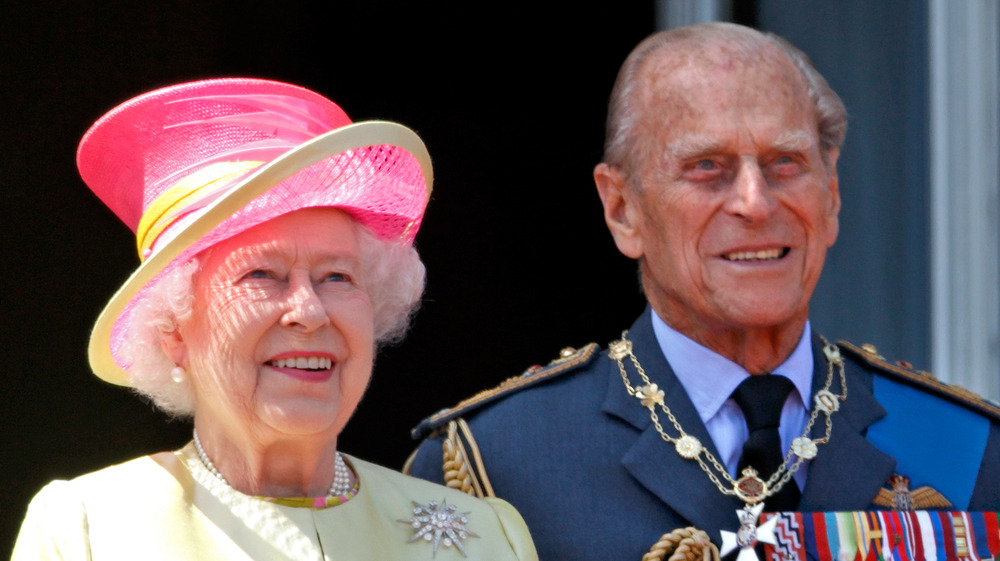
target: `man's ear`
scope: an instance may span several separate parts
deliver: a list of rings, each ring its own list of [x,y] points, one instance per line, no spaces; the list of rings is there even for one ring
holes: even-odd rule
[[[161,347],[168,358],[176,365],[186,367],[187,363],[187,348],[179,329],[176,327],[171,331],[160,331],[159,335]]]
[[[628,257],[639,260],[643,255],[642,237],[638,228],[641,219],[639,195],[636,190],[629,185],[627,177],[620,168],[601,163],[594,168],[594,179],[603,206],[605,222],[613,237],[619,251]]]

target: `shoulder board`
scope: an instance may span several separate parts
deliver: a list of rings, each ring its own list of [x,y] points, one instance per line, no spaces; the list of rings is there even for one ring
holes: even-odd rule
[[[422,438],[453,419],[463,415],[484,405],[498,400],[508,395],[528,387],[539,384],[571,371],[589,362],[599,355],[599,344],[591,343],[579,349],[569,347],[562,349],[558,357],[545,366],[534,365],[519,375],[508,378],[495,387],[480,392],[462,401],[453,407],[444,409],[423,420],[411,433],[414,439]]]
[[[850,356],[863,363],[867,364],[888,376],[925,390],[965,407],[976,411],[996,421],[1000,421],[1000,405],[987,399],[963,387],[942,382],[930,372],[913,369],[912,365],[905,361],[898,361],[894,363],[887,362],[883,356],[879,355],[875,345],[865,344],[859,347],[845,341],[838,341],[838,346]]]

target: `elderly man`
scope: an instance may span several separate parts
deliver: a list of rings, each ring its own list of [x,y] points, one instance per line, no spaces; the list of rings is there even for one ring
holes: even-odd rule
[[[747,546],[732,537],[742,522],[753,538],[760,506],[769,512],[929,508],[1000,510],[1000,409],[905,366],[886,364],[873,348],[831,344],[809,328],[809,303],[828,249],[837,239],[840,199],[836,166],[846,127],[844,105],[800,51],[778,38],[735,25],[716,23],[657,33],[638,45],[623,65],[611,98],[604,160],[593,171],[606,222],[620,252],[638,261],[648,308],[629,330],[602,352],[594,345],[566,352],[548,367],[532,369],[425,421],[414,433],[424,438],[409,468],[413,474],[510,501],[527,520],[542,559],[638,559],[665,533],[692,525],[726,548]]]

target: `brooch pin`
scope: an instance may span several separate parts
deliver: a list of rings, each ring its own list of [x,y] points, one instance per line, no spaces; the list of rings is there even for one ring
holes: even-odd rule
[[[777,517],[773,517],[758,527],[757,520],[764,506],[763,502],[752,506],[748,505],[736,512],[740,522],[739,530],[735,533],[726,531],[721,531],[723,546],[719,554],[723,557],[735,549],[741,548],[736,561],[759,561],[754,546],[759,542],[774,545],[777,541],[773,530],[777,522]]]
[[[444,499],[440,505],[435,501],[431,501],[427,506],[413,501],[412,517],[407,519],[398,519],[398,522],[409,524],[415,533],[406,543],[411,543],[420,539],[433,545],[432,558],[435,558],[440,545],[448,548],[455,546],[463,557],[467,557],[462,541],[469,537],[480,537],[467,528],[469,512],[461,513],[457,512],[457,507],[453,505],[448,505]]]

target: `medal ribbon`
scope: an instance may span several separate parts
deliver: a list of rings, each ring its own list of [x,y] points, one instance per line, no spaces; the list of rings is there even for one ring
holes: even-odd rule
[[[939,558],[951,561],[957,558],[954,530],[952,526],[952,521],[950,513],[946,512],[931,512],[932,521],[936,522],[935,526],[936,534],[940,527],[940,532],[938,542],[938,548]]]
[[[833,557],[827,537],[826,521],[824,513],[819,512],[815,513],[807,513],[802,516],[804,531],[803,541],[807,557],[819,561],[832,561]]]
[[[767,558],[777,561],[783,561],[791,559],[804,561],[808,554],[805,543],[811,532],[805,526],[805,521],[810,515],[797,512],[783,512],[779,513],[762,513],[762,523],[773,517],[777,518],[774,530],[776,544],[772,545],[765,543],[764,550]]]
[[[879,531],[878,524],[874,523],[872,513],[864,511],[852,512],[852,517],[855,533],[857,540],[858,554],[856,558],[865,561],[878,561],[878,553],[881,543],[882,532]]]
[[[890,530],[887,534],[885,545],[887,549],[887,557],[889,554],[894,561],[909,561],[912,559],[909,547],[908,532],[905,522],[901,513],[897,511],[883,511],[879,513],[884,519],[886,525]]]
[[[1000,513],[994,512],[983,512],[985,531],[985,542],[987,543],[991,556],[995,559],[1000,558],[1000,517]]]
[[[924,511],[918,511],[916,514],[920,523],[923,546],[926,561],[937,561],[938,557],[938,544],[940,534],[934,521],[937,517],[932,517],[930,512]]]
[[[915,561],[919,561],[925,559],[924,555],[923,540],[919,519],[915,513],[910,511],[900,513],[903,520],[906,536],[906,546],[911,558]]]
[[[976,538],[974,529],[971,518],[971,513],[967,512],[952,513],[956,531],[956,540],[959,546],[958,551],[959,555],[976,561],[979,561],[980,557],[977,550]],[[960,528],[965,537],[958,537]]]

